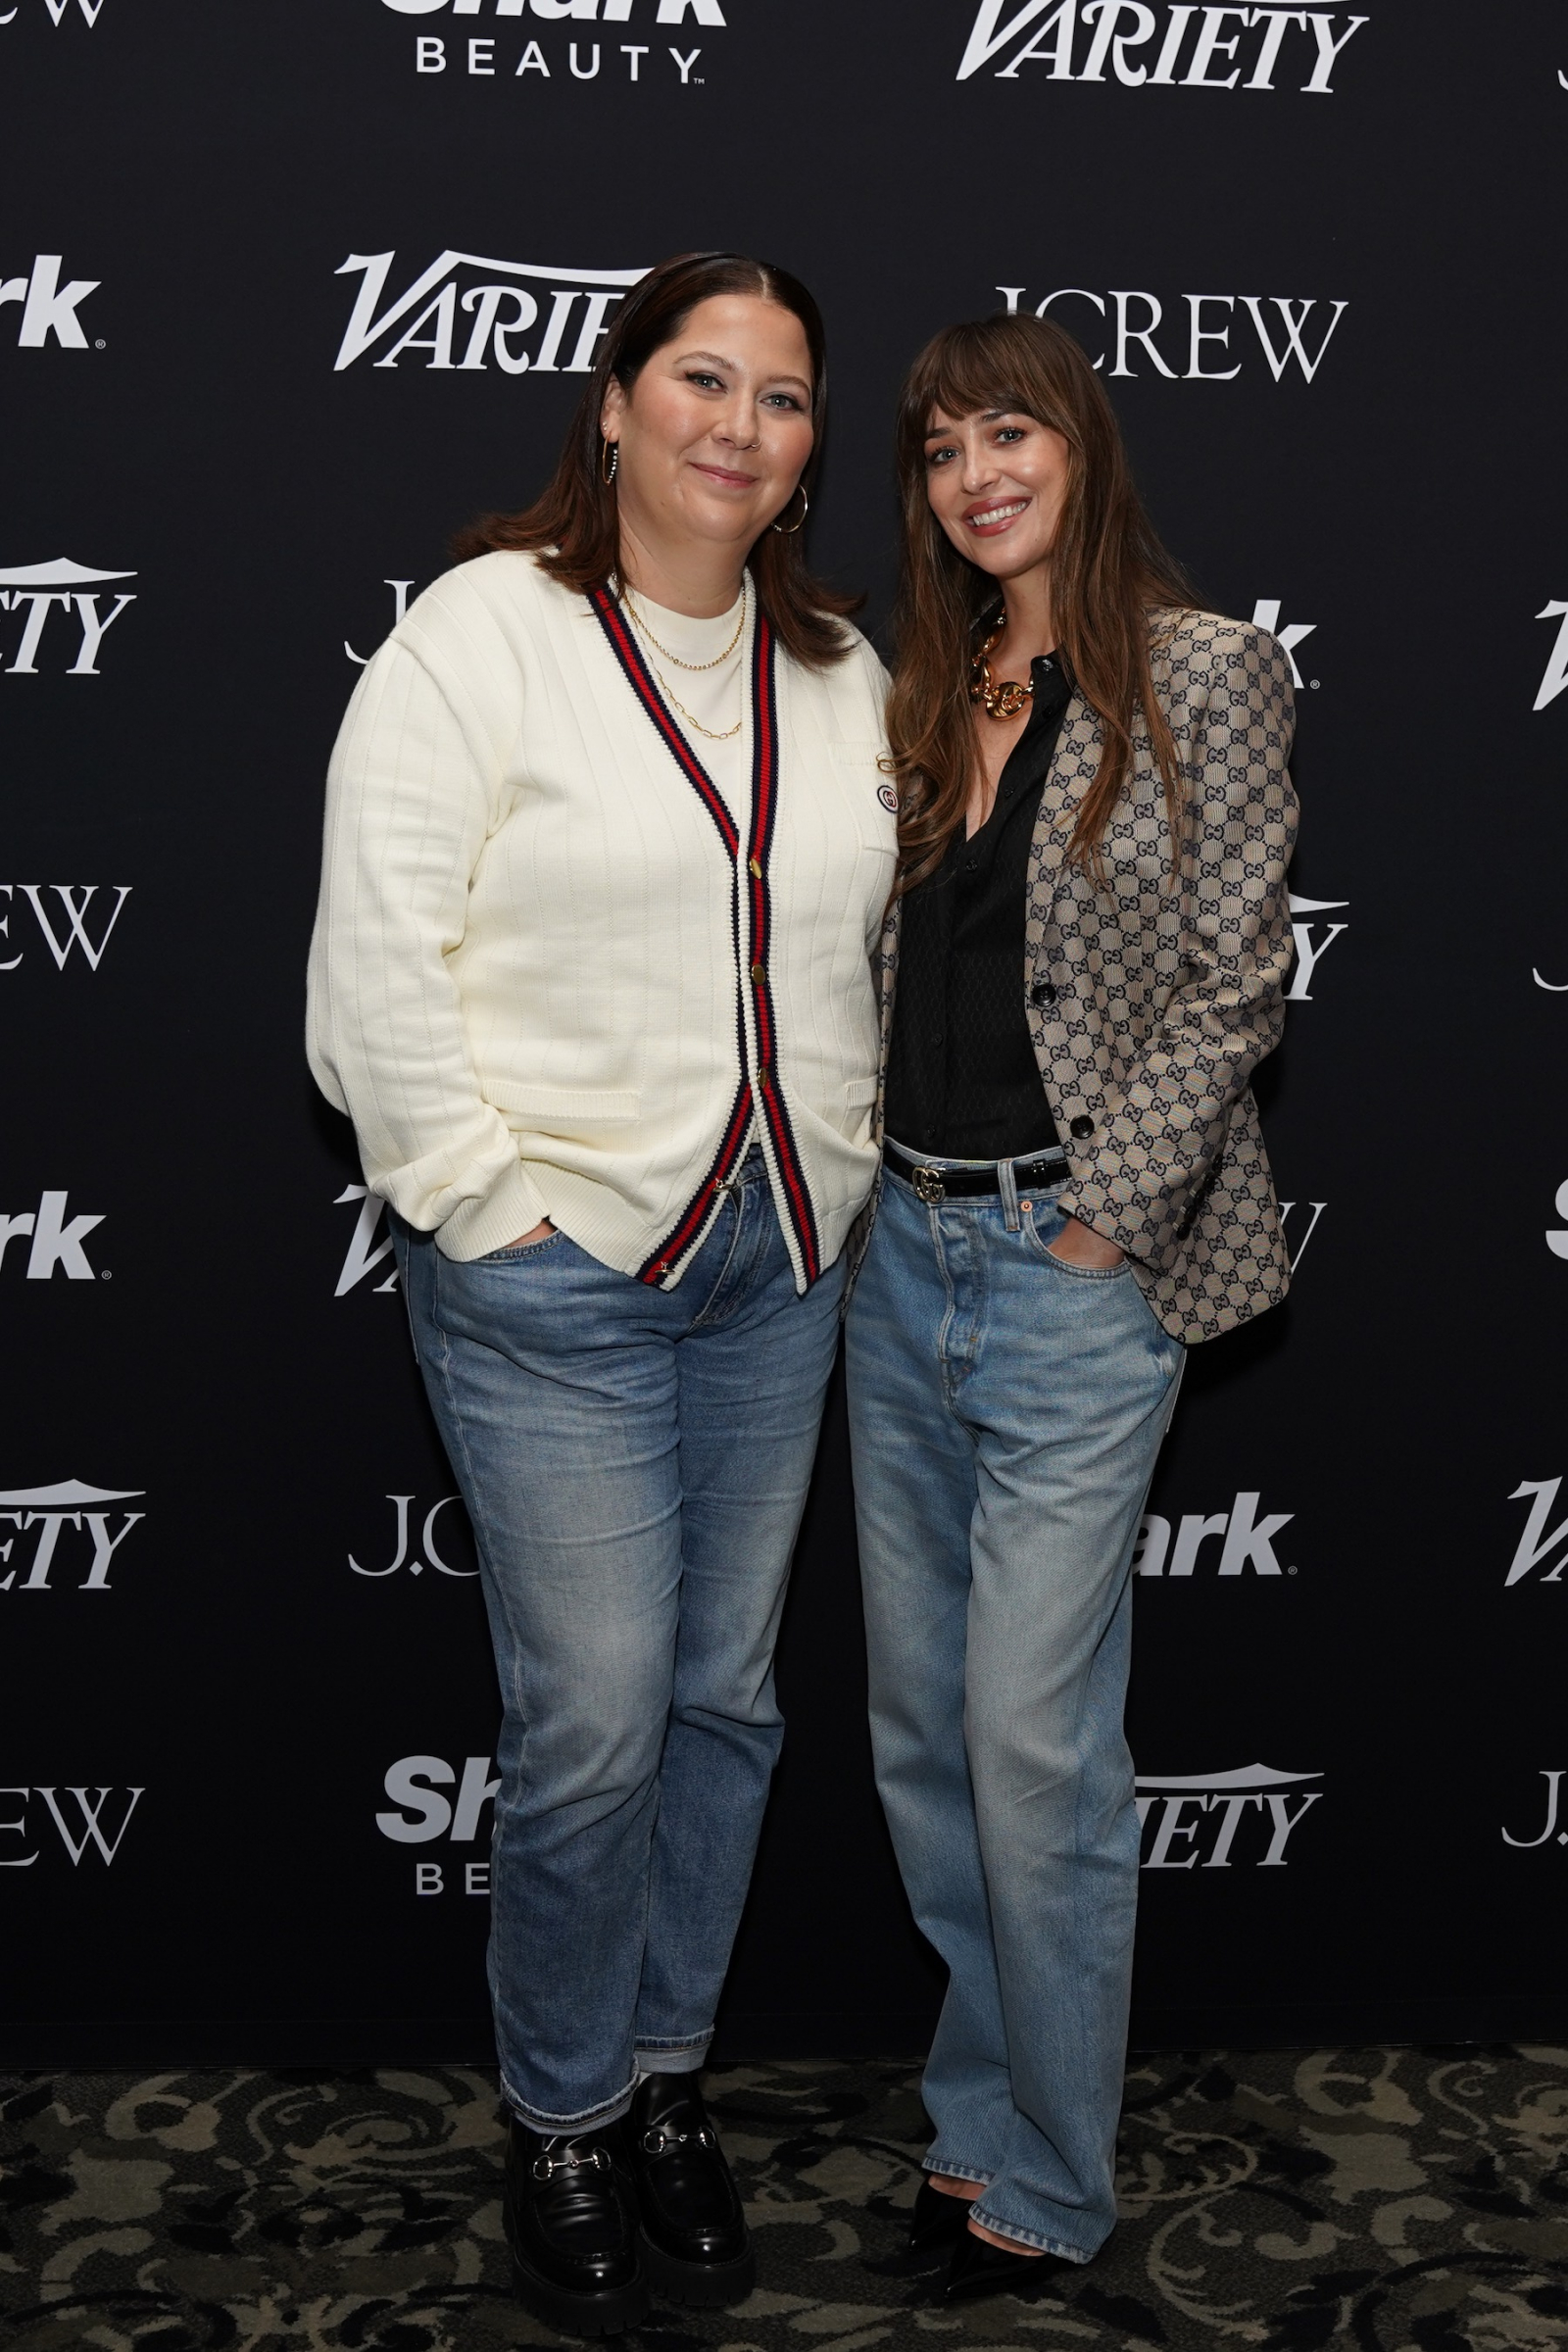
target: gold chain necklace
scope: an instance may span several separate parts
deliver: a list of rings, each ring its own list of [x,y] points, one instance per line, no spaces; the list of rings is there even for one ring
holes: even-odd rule
[[[1014,718],[1032,699],[1034,689],[1032,677],[1028,684],[1010,680],[998,683],[993,681],[988,657],[1005,632],[1006,620],[1004,614],[971,661],[971,680],[968,691],[971,702],[983,706],[992,718],[1000,721]]]
[[[654,675],[666,699],[687,724],[709,740],[718,742],[732,739],[739,734],[744,723],[745,710],[730,729],[719,731],[710,730],[695,717],[677,699],[665,678],[650,663]]]
[[[748,602],[748,586],[744,573],[740,613],[733,637],[720,655],[706,662],[687,662],[667,648],[656,637],[643,616],[632,602],[630,590],[626,591],[624,600],[632,619],[650,644],[668,662],[688,672],[699,673],[717,668],[732,656],[740,642],[747,615]]]

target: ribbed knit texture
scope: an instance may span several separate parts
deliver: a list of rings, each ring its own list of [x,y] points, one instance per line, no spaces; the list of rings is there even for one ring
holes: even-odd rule
[[[494,553],[446,575],[427,590],[368,667],[340,731],[328,782],[322,889],[310,965],[309,1054],[322,1092],[354,1120],[368,1183],[453,1258],[473,1259],[548,1218],[603,1262],[633,1273],[674,1225],[708,1171],[741,1076],[735,989],[751,963],[743,896],[736,939],[731,866],[710,815],[638,703],[588,603],[549,580],[527,555]],[[847,660],[823,675],[778,661],[782,772],[770,870],[778,1077],[798,1145],[827,1265],[872,1184],[876,1017],[869,965],[893,873],[896,820],[880,797],[884,672],[858,636]],[[751,775],[750,709],[739,773]]]

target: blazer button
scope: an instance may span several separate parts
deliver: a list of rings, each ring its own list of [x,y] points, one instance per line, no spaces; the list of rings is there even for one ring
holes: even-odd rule
[[[1075,1139],[1086,1139],[1095,1132],[1095,1121],[1087,1115],[1079,1115],[1070,1121],[1070,1133]]]
[[[1037,1007],[1044,1007],[1055,1003],[1058,993],[1054,985],[1048,980],[1036,980],[1030,990],[1030,1001]]]

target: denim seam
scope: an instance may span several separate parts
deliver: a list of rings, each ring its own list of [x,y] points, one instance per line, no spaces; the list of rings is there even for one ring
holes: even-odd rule
[[[1087,2264],[1093,2257],[1088,2251],[1064,2241],[1030,2231],[1014,2224],[992,2217],[982,2210],[981,2200],[975,2200],[971,2206],[972,2218],[1002,2236],[1080,2266]]]
[[[745,1224],[744,1187],[738,1174],[731,1184],[721,1189],[717,1214],[721,1214],[725,1201],[733,1202],[735,1210],[735,1228],[725,1259],[706,1300],[687,1326],[688,1333],[694,1332],[718,1321],[721,1317],[714,1311],[737,1256]],[[713,1229],[710,1225],[705,1235],[705,1241]]]
[[[500,2085],[510,2107],[529,2129],[551,2135],[579,2132],[615,2120],[627,2110],[636,2091],[638,2077],[634,2074],[623,2091],[590,2109],[575,2114],[558,2115],[532,2108],[522,2100],[503,2075]]]

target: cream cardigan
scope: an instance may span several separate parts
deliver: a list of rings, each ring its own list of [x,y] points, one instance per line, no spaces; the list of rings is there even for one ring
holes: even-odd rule
[[[480,1257],[549,1217],[587,1251],[618,1270],[671,1287],[702,1242],[749,1134],[761,1142],[800,1288],[833,1263],[872,1183],[877,1017],[869,965],[895,865],[894,797],[878,767],[886,675],[863,638],[828,672],[806,671],[781,651],[752,598],[744,648],[745,807],[720,800],[658,694],[614,599],[577,596],[550,580],[525,554],[494,553],[444,575],[421,597],[368,667],[341,728],[328,781],[322,887],[310,963],[308,1054],[322,1092],[354,1120],[368,1184],[456,1260]]]

